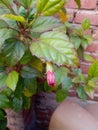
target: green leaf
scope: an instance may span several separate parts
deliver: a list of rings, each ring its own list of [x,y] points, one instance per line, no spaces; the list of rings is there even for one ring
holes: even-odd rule
[[[19,97],[23,94],[23,90],[25,86],[24,83],[24,79],[20,76],[18,81],[17,86],[14,93],[15,97],[21,98]]]
[[[0,51],[1,53],[1,49],[3,42],[4,44],[4,41],[10,37],[11,37],[15,36],[16,32],[12,30],[8,29],[1,29],[0,32]]]
[[[0,120],[0,130],[6,130],[7,123],[7,119],[5,120]]]
[[[31,24],[32,24],[32,22],[35,22],[33,20],[35,20],[36,18],[35,18],[36,17],[36,13],[38,13],[36,12],[36,8],[33,8],[30,11],[28,16],[28,22]],[[39,17],[40,17],[40,16]],[[35,19],[34,18],[35,18]]]
[[[6,0],[0,0],[0,3],[4,4],[5,6],[9,8],[13,1],[14,0],[10,0],[4,1]]]
[[[32,32],[31,30],[31,36],[36,39],[38,39],[39,38],[41,34],[37,32]]]
[[[23,92],[24,96],[28,97],[32,97],[34,94],[26,88],[25,88]]]
[[[37,93],[38,93],[44,90],[46,88],[44,87],[45,83],[43,82],[38,82],[38,84]]]
[[[56,27],[58,27],[62,25],[59,20],[51,16],[49,17],[41,16],[37,18],[33,24],[32,29],[33,32],[40,32],[40,33],[51,30]]]
[[[4,56],[3,58],[2,54],[0,54],[0,66],[4,65]]]
[[[87,85],[92,86],[90,87],[95,88],[98,84],[98,77],[95,77],[89,80],[88,81]]]
[[[26,21],[24,17],[20,15],[7,14],[4,14],[3,16],[12,20],[19,21],[17,22],[25,23]]]
[[[63,80],[62,85],[62,89],[69,90],[71,87],[72,89],[72,82],[71,78],[67,77]]]
[[[29,79],[30,78],[24,80],[25,88],[23,92],[25,96],[30,97],[34,95],[35,93],[36,95],[37,89],[37,84],[36,79],[33,78],[32,80],[31,78]]]
[[[63,24],[55,28],[53,28],[53,31],[56,31],[61,32],[65,34],[67,33],[67,29],[65,25]]]
[[[71,23],[66,21],[65,23],[64,23],[67,28],[71,28],[72,26],[72,24]]]
[[[87,98],[87,94],[86,94],[83,86],[79,86],[77,89],[77,93],[79,97],[83,100],[86,100]]]
[[[9,108],[10,106],[10,102],[7,96],[6,96],[2,94],[0,94],[0,108],[4,109],[5,108]]]
[[[95,60],[93,57],[88,54],[85,53],[83,54],[84,60],[91,62],[94,62]]]
[[[59,90],[56,92],[56,101],[61,102],[65,99],[66,99],[66,98],[68,95],[68,91],[67,91],[63,89]]]
[[[0,110],[0,120],[5,120],[6,113],[1,109]]]
[[[6,85],[13,91],[15,91],[18,81],[19,77],[19,74],[15,71],[13,71],[9,73],[6,81]]]
[[[7,86],[6,85],[7,74],[3,72],[1,73],[0,74],[0,88]]]
[[[81,5],[81,1],[79,0],[74,0],[80,9]]]
[[[64,79],[65,79],[67,75],[67,71],[66,68],[62,67],[60,67],[56,69],[55,74],[56,81],[56,85],[60,85]]]
[[[84,50],[82,46],[80,46],[77,51],[78,56],[82,61],[83,59]]]
[[[75,52],[74,47],[72,43],[71,44],[68,38],[64,33],[56,31],[51,31],[49,32],[43,33],[40,37],[39,41],[35,42],[32,43],[30,47],[30,48],[32,55],[34,55],[39,58],[43,61],[53,62],[54,63],[58,65],[62,65],[66,64],[68,66],[77,66],[75,65],[80,63],[79,62],[76,51]]]
[[[80,78],[76,76],[76,78],[75,76],[72,80],[72,82],[78,84],[76,83],[80,83]]]
[[[82,36],[84,37],[83,38],[87,40],[88,41],[88,45],[91,44],[92,40],[93,40],[91,36],[87,34],[86,34]]]
[[[4,1],[6,0],[0,0],[0,3],[5,3],[5,6],[7,3],[8,7],[13,1],[14,0],[10,0]]]
[[[84,87],[84,89],[88,96],[92,99],[94,98],[94,88],[91,86],[88,85]]]
[[[1,95],[2,94],[8,97],[11,96],[12,92],[12,90],[10,88],[6,87],[1,91]]]
[[[80,83],[84,83],[84,85],[87,81],[87,77],[83,74],[81,74],[79,75],[80,81]]]
[[[26,8],[30,8],[28,7],[32,6],[32,3],[35,1],[33,0],[19,0],[19,2]]]
[[[6,40],[5,41],[2,47],[2,51],[5,57],[6,57],[6,61],[9,66],[13,66],[14,65],[22,58],[25,52],[25,47],[22,42],[14,38],[10,38]]]
[[[13,20],[5,17],[2,17],[1,20],[5,22],[7,25],[6,24],[7,28],[7,29],[11,29],[15,31],[18,30],[18,26],[16,22],[16,21]],[[12,32],[12,34],[13,34],[13,33]]]
[[[37,11],[43,15],[46,16],[52,15],[56,13],[64,6],[65,2],[65,0],[57,0],[53,1],[49,0],[37,0],[37,4],[36,2],[37,6]]]
[[[23,96],[23,106],[25,109],[29,109],[30,107],[30,102],[31,104],[30,99],[31,98],[24,96]]]
[[[76,75],[80,75],[82,72],[83,71],[79,68],[80,69],[76,69],[72,68],[72,70]]]
[[[0,0],[0,13],[1,17],[3,15],[1,14],[10,13],[10,11],[7,6],[5,6]]]
[[[73,33],[75,36],[79,36],[82,37],[83,35],[83,31],[80,27],[76,27],[73,31]]]
[[[45,92],[52,92],[53,88],[52,90],[52,86],[51,88],[47,83],[46,81],[44,84],[44,88]]]
[[[90,79],[96,77],[98,77],[98,61],[95,61],[90,67],[88,71],[88,78]]]
[[[11,4],[12,8],[11,9],[11,13],[14,14],[18,14],[18,7],[16,3],[15,2],[14,0]]]
[[[5,114],[4,110],[0,109],[0,130],[5,130],[7,125],[6,112]]]
[[[42,75],[41,74],[41,73],[37,70],[33,68],[28,66],[25,66],[22,68],[21,75],[23,78],[34,78]]]
[[[12,101],[12,107],[15,112],[19,112],[22,108],[23,102],[22,98],[18,98],[14,97]]]
[[[89,44],[87,39],[83,38],[81,38],[81,45],[85,50],[87,48]]]
[[[85,18],[82,23],[83,24],[81,24],[83,29],[86,30],[90,29],[90,23],[89,19]]]
[[[6,85],[7,74],[6,73],[6,68],[4,66],[0,66],[0,89],[2,90]]]
[[[34,56],[33,56],[31,61],[30,64],[31,66],[41,72],[43,71],[43,64],[41,60]]]
[[[18,13],[19,11],[19,15],[23,16],[25,19],[27,15],[26,9],[22,6],[20,7]]]
[[[7,28],[9,27],[8,23],[1,19],[0,20],[0,29]]]
[[[6,70],[5,66],[0,66],[0,73],[5,72],[6,72]]]
[[[77,36],[72,35],[70,38],[71,41],[74,45],[77,50],[79,48],[81,43],[81,39]]]
[[[30,63],[31,59],[32,61],[32,56],[30,50],[31,49],[27,49],[24,54],[20,61],[20,64],[24,65],[25,64]]]

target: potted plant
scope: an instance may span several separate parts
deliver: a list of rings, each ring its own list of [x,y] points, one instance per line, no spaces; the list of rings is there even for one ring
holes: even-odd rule
[[[84,90],[84,84],[90,84],[93,89],[95,87],[91,84],[91,82],[95,83],[96,79],[91,76],[92,67],[90,70],[90,78],[88,83],[86,77],[82,74],[79,68],[80,64],[78,53],[84,48],[86,48],[89,43],[91,39],[90,36],[83,34],[84,30],[89,29],[90,25],[89,20],[85,19],[83,22],[81,27],[74,29],[66,20],[66,11],[64,7],[65,3],[65,0],[53,0],[55,1],[47,0],[15,0],[6,0],[8,1],[1,0],[0,3],[0,113],[4,116],[5,115],[4,110],[8,113],[9,111],[13,113],[13,111],[20,112],[23,108],[26,109],[30,107],[30,98],[35,94],[41,90],[48,91],[56,91],[56,99],[61,102],[68,94],[70,87],[71,89],[73,84],[75,84],[79,96],[84,99],[86,96],[86,92],[90,93],[87,86]],[[75,0],[75,1],[80,8],[80,0]],[[93,62],[93,59],[86,55],[86,58]],[[58,18],[55,17],[55,14],[58,14]],[[23,128],[21,126],[18,130]],[[3,129],[1,130],[5,129],[5,125]]]

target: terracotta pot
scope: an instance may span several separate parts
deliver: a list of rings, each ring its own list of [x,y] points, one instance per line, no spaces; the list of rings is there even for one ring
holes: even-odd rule
[[[90,104],[85,105],[85,107],[83,107],[93,115],[91,116],[95,116],[94,117],[97,121],[98,123],[98,103],[94,103]]]
[[[53,114],[50,122],[49,130],[98,130],[98,126],[97,122],[95,118],[91,113],[92,112],[90,112],[85,109],[87,109],[91,109],[87,107],[85,108],[81,107],[79,104],[72,101],[67,100],[65,101],[59,105]]]

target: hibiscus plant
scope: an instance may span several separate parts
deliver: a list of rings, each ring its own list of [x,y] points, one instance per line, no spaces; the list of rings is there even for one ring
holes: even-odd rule
[[[87,47],[91,40],[90,36],[83,34],[84,31],[90,28],[90,24],[88,19],[85,19],[80,27],[74,27],[69,23],[65,21],[67,16],[65,6],[66,3],[65,0],[5,0],[1,0],[0,3],[0,109],[10,108],[17,112],[24,108],[30,108],[30,99],[33,95],[42,90],[47,92],[54,91],[56,92],[56,97],[57,101],[61,101],[67,97],[70,89],[75,86],[77,93],[80,98],[85,99],[87,94],[91,96],[95,86],[97,74],[96,72],[96,76],[92,73],[96,71],[94,66],[98,65],[98,62],[94,63],[93,67],[89,68],[89,76],[83,75],[80,69],[80,58],[85,56],[85,58],[93,62],[95,60],[89,56],[83,54],[83,50]],[[75,0],[75,1],[80,8],[80,0]]]

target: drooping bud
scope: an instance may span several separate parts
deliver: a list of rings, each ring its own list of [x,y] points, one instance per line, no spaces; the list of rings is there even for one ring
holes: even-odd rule
[[[48,85],[53,87],[53,85],[54,87],[56,83],[55,78],[55,77],[52,65],[50,64],[52,63],[47,62],[46,64],[46,68],[47,80]]]

